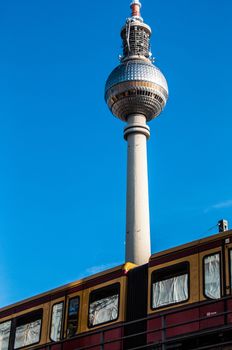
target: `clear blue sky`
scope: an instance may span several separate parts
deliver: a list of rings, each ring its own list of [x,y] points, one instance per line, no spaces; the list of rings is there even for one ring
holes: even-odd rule
[[[111,115],[104,102],[104,83],[109,73],[118,63],[118,56],[121,52],[120,29],[129,13],[130,0],[106,1],[2,0],[0,4],[0,287],[0,306],[5,305],[63,284],[124,261],[125,202],[126,180],[126,144],[123,139],[123,123]],[[232,221],[231,103],[232,57],[231,41],[232,33],[231,18],[232,0],[174,0],[143,0],[142,14],[146,22],[153,28],[152,49],[157,65],[167,77],[170,91],[170,99],[163,114],[151,123],[151,137],[148,147],[152,251],[154,252],[214,233],[216,229],[208,231],[222,217]]]

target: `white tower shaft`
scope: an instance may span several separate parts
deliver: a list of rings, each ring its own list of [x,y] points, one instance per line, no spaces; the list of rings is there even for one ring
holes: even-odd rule
[[[150,135],[149,127],[146,124],[146,117],[139,114],[132,114],[127,119],[128,123],[124,130],[124,136],[128,143],[127,183],[127,205],[126,228],[126,261],[132,262],[139,265],[147,263],[151,254],[150,231],[149,206],[148,185],[147,158],[147,139]]]

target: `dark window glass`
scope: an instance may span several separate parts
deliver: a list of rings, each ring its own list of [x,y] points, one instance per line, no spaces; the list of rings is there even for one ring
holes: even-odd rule
[[[153,272],[152,277],[152,307],[153,309],[177,303],[183,302],[188,300],[189,296],[189,289],[188,285],[189,277],[189,264],[186,262],[155,271]]]
[[[14,345],[14,349],[19,349],[19,348],[34,344],[39,343],[40,339],[41,328],[42,322],[42,310],[40,310],[35,313],[30,314],[16,319],[15,338]]]
[[[221,285],[220,258],[220,254],[218,253],[205,257],[204,260],[204,290],[205,296],[211,299],[217,299],[221,297]]]
[[[0,350],[8,350],[9,342],[11,327],[11,321],[7,321],[0,324]]]
[[[79,301],[80,301],[79,297],[76,297],[69,300],[68,310],[67,327],[67,337],[69,338],[75,335],[77,330],[78,324],[79,305]]]
[[[50,339],[53,341],[57,341],[61,340],[62,321],[63,319],[63,302],[53,305],[52,312],[52,319],[51,324]]]
[[[94,291],[90,294],[89,309],[89,326],[92,327],[108,322],[118,319],[119,301],[119,291],[120,285],[116,284],[109,287],[103,288],[99,290]]]

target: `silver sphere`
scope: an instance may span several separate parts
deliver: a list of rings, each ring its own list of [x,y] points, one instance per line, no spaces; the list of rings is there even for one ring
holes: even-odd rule
[[[165,106],[168,98],[168,88],[166,79],[159,69],[148,60],[136,59],[131,59],[122,63],[114,69],[107,80],[105,88],[105,99],[110,109],[114,115],[124,121],[126,121],[128,115],[135,114],[143,114],[149,122],[160,114]]]

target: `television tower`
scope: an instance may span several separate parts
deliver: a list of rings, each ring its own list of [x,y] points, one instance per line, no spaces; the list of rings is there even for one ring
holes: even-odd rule
[[[151,29],[148,25],[144,23],[140,13],[141,5],[140,0],[133,0],[130,6],[132,11],[131,17],[127,19],[125,24],[121,31],[121,36],[123,43],[123,54],[120,58],[121,63],[112,71],[107,80],[105,88],[105,99],[111,112],[118,118],[127,123],[124,129],[124,137],[128,144],[127,183],[126,238],[126,261],[135,263],[139,265],[147,263],[151,254],[149,207],[148,185],[147,162],[147,140],[150,136],[150,129],[147,123],[159,115],[165,106],[168,98],[168,88],[166,80],[161,72],[153,63],[152,55],[150,51],[150,45]]]

